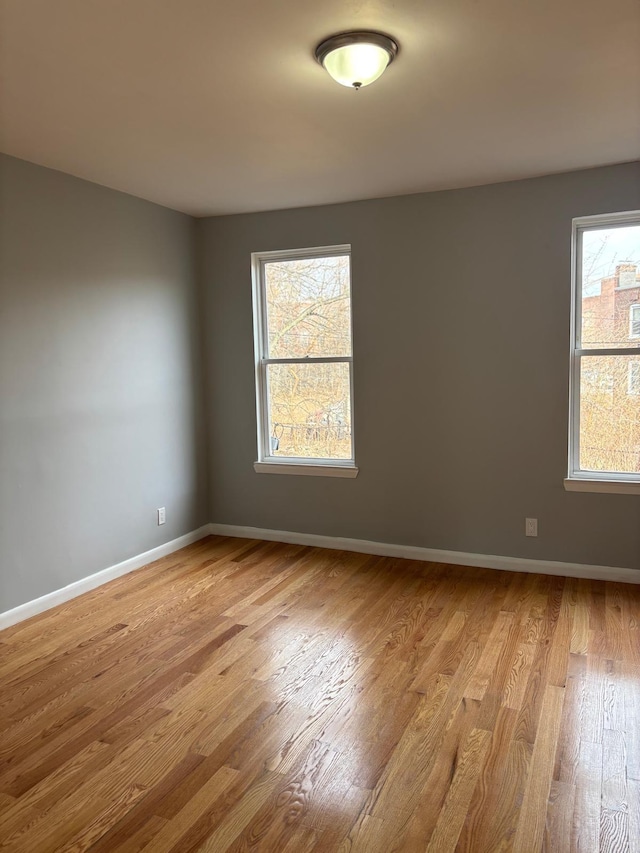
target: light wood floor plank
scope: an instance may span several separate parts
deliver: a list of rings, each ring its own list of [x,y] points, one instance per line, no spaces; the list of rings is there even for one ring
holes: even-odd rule
[[[0,850],[18,853],[240,853],[392,853],[520,851],[524,853],[640,851],[640,587],[425,563],[254,540],[211,537],[0,633]]]

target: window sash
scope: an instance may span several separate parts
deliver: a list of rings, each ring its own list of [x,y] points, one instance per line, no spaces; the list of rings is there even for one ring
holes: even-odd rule
[[[263,398],[263,410],[264,415],[258,426],[260,435],[259,460],[265,462],[311,464],[334,466],[354,466],[353,394],[353,357],[328,357],[326,358],[300,359],[261,359],[259,388]],[[346,459],[333,457],[310,457],[271,455],[271,413],[269,409],[267,369],[270,364],[277,364],[324,363],[345,363],[349,365],[349,401],[351,425],[350,432],[350,440],[351,452],[350,457]]]
[[[640,224],[640,210],[621,213],[577,218],[573,220],[572,228],[571,277],[572,282],[570,370],[569,393],[570,403],[569,416],[568,467],[568,479],[609,480],[639,482],[638,473],[607,471],[595,471],[580,468],[580,413],[581,395],[580,391],[581,365],[583,358],[602,356],[621,357],[640,356],[640,348],[636,347],[602,348],[582,347],[582,255],[583,235],[585,231],[628,226]]]
[[[631,396],[640,396],[640,363],[636,362],[630,362],[628,366],[628,382],[627,393]]]
[[[258,462],[327,466],[353,467],[355,463],[354,432],[353,352],[353,322],[351,266],[351,246],[347,244],[307,249],[252,253],[254,337],[257,425],[258,429]],[[350,314],[351,354],[347,356],[322,356],[274,358],[269,358],[268,323],[265,268],[268,263],[301,259],[321,258],[345,255],[349,257],[349,297],[351,308]],[[271,452],[271,415],[269,407],[267,372],[269,364],[315,364],[345,363],[349,365],[349,398],[351,425],[350,434],[351,454],[349,459],[334,458],[273,456]]]
[[[601,356],[616,357],[626,360],[630,356],[640,357],[638,347],[612,350],[591,350],[575,352],[572,359],[571,380],[572,391],[571,396],[570,429],[569,460],[569,477],[574,479],[603,480],[610,480],[638,482],[640,478],[637,473],[630,472],[608,471],[596,470],[580,467],[580,424],[582,359]],[[629,362],[629,368],[634,367],[634,362]]]

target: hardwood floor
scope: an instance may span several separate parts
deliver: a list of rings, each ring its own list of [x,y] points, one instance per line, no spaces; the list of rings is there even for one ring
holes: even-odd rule
[[[237,851],[369,853],[400,851],[586,851],[640,851],[640,587],[422,563],[272,543],[212,537],[0,634],[2,692],[0,696],[0,850],[25,852],[64,851],[179,853]]]

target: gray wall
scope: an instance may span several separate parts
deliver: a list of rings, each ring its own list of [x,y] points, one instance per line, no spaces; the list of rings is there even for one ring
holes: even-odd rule
[[[0,158],[0,612],[39,596],[190,531],[208,520],[204,442],[198,295],[194,261],[194,222],[187,216],[23,161]],[[167,507],[167,525],[156,525],[156,507]]]
[[[572,217],[640,207],[640,164],[630,164],[485,187],[314,208],[201,220],[198,234],[207,305],[208,381],[211,511],[212,521],[474,552],[640,568],[640,496],[565,493],[570,287],[570,234]],[[255,474],[256,442],[250,267],[250,252],[351,242],[353,259],[356,457],[361,472],[356,480]],[[524,538],[524,517],[539,518],[539,539]],[[406,424],[398,425],[398,412],[405,412]]]
[[[0,160],[0,613],[213,521],[467,551],[640,568],[640,496],[565,493],[569,315],[569,237],[571,217],[640,207],[640,163],[486,187],[290,211],[194,220],[159,206],[11,158]],[[354,480],[255,474],[256,442],[250,268],[250,252],[348,242],[353,246],[356,453],[361,474]],[[524,516],[540,518],[539,539],[524,538]],[[155,510],[167,506],[167,526],[157,527]],[[397,411],[407,411],[407,425],[398,429]],[[202,360],[202,323],[206,331],[206,358]],[[207,397],[208,435],[202,397]]]

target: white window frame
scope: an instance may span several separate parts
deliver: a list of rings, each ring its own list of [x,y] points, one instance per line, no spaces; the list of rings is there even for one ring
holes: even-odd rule
[[[582,348],[581,334],[582,328],[582,236],[585,231],[633,225],[640,225],[640,211],[627,211],[618,213],[573,218],[572,227],[571,275],[572,281],[571,334],[570,362],[568,474],[564,481],[565,489],[569,491],[640,494],[640,475],[632,473],[587,471],[579,468],[580,416],[580,380],[582,359],[597,356],[640,356],[640,347]]]
[[[640,322],[640,303],[637,303],[630,305],[629,322],[629,338],[632,340],[636,340],[640,338],[640,333],[634,335],[634,322]],[[638,319],[634,321],[634,314],[638,314]]]
[[[264,269],[266,264],[274,262],[348,255],[349,259],[349,296],[352,308],[351,244],[252,253],[253,316],[255,367],[258,460],[254,464],[254,470],[259,473],[270,473],[352,478],[357,477],[358,469],[355,462],[354,439],[353,336],[352,319],[354,314],[351,309],[351,335],[352,347],[350,356],[289,358],[269,358],[268,353],[268,332]],[[267,380],[267,372],[269,364],[287,364],[292,363],[348,363],[350,376],[351,434],[351,459],[324,459],[272,456],[271,451]]]
[[[640,362],[637,361],[633,362],[629,362],[628,366],[627,387],[627,392],[629,396],[640,396]],[[638,378],[634,377],[634,372],[639,373]],[[639,388],[639,390],[635,390],[636,386],[636,381]]]

